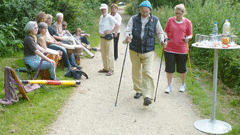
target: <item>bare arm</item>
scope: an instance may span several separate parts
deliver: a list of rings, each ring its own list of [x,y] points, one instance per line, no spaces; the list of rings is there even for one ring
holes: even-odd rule
[[[45,60],[49,62],[54,65],[56,65],[55,61],[52,60],[47,57],[42,53],[38,50],[33,51],[39,56]]]
[[[45,41],[43,37],[39,37],[37,40],[37,42],[42,48],[47,49],[46,41]]]
[[[53,44],[59,44],[61,43],[57,41],[52,37],[54,36],[51,36],[51,40],[45,40],[48,45]]]
[[[46,53],[47,52],[46,49],[45,49],[39,45],[37,45],[36,48],[42,53]]]
[[[90,37],[90,35],[88,34],[81,34],[81,37],[85,37],[84,36]]]
[[[48,48],[46,49],[47,53],[56,55],[60,55],[61,51],[58,51]]]
[[[59,36],[53,35],[53,38],[57,40],[61,40],[62,42],[63,38]]]

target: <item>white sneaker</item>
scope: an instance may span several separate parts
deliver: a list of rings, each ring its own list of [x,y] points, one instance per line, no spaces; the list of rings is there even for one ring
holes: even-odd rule
[[[170,85],[168,85],[165,91],[166,94],[169,94],[171,92],[172,86]]]
[[[185,84],[181,84],[180,88],[180,92],[185,92],[186,88],[186,84],[184,83]]]

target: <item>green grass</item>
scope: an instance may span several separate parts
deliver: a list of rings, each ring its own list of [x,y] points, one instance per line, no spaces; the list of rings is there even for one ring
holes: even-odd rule
[[[27,99],[20,98],[18,102],[12,105],[8,106],[0,106],[0,135],[11,134],[22,135],[29,134],[40,135],[47,131],[48,126],[55,121],[57,117],[61,112],[60,110],[69,98],[76,88],[72,86],[55,86],[45,85],[48,91],[43,89],[39,89],[33,92],[27,94],[30,100],[30,101],[25,100]],[[6,58],[0,58],[0,88],[3,88],[4,84],[4,67],[7,66],[12,67],[16,72],[16,68],[21,67],[25,67],[23,60],[23,51],[17,53],[13,56]],[[93,26],[91,30],[90,29],[88,33],[92,36],[89,39],[92,47],[97,47],[99,44],[99,40],[97,22],[96,20],[96,25]],[[61,80],[75,80],[72,78],[63,77],[67,69],[63,69],[57,68],[56,75]],[[28,79],[25,73],[20,74],[21,79]],[[0,90],[0,98],[4,98],[4,94],[3,90]]]
[[[0,134],[42,134],[46,130],[46,126],[54,121],[59,113],[58,109],[59,110],[64,104],[69,97],[74,91],[74,87],[64,86],[47,86],[48,91],[43,89],[39,89],[33,92],[27,94],[31,101],[27,101],[26,99],[20,98],[18,102],[12,105],[8,106],[1,106],[0,111]],[[24,67],[23,58],[22,52],[19,52],[16,56],[8,58],[1,59],[0,63],[0,67],[1,71],[0,74],[1,78],[0,79],[1,83],[0,87],[3,88],[4,77],[4,67],[7,66],[12,67],[14,70],[18,67]],[[57,75],[62,79],[66,80],[70,80],[70,78],[63,77],[66,70],[60,71],[60,69],[57,69]],[[3,91],[0,91],[0,97],[4,97]]]
[[[86,30],[85,32],[89,34],[90,34],[90,38],[87,39],[91,42],[90,43],[91,47],[99,47],[99,42],[100,44],[99,40],[100,42],[100,37],[98,33],[98,27],[99,19],[101,14],[100,12],[96,12],[96,16],[100,16],[98,17],[94,20],[96,22],[92,28],[90,29],[92,30]],[[82,58],[86,57],[84,58],[89,58],[89,56],[83,51],[84,53],[84,57]],[[94,54],[95,52],[96,51],[92,51],[90,52]]]
[[[197,112],[200,116],[201,118],[206,119],[211,119],[212,117],[212,107],[213,85],[212,74],[206,71],[200,69],[196,66],[191,64],[192,68],[194,81],[192,85],[192,81],[191,76],[189,65],[187,62],[188,71],[186,79],[187,91],[188,94],[190,95],[195,106],[193,107],[197,108]],[[240,134],[240,97],[233,91],[235,90],[230,89],[223,84],[223,83],[218,80],[217,102],[216,113],[216,119],[224,121],[232,125],[232,131],[227,134],[229,135],[233,135]],[[163,54],[158,52],[163,48],[159,46],[159,44],[156,44],[156,50],[155,50],[158,55],[159,58]],[[176,73],[175,72],[174,77],[178,78],[179,83],[181,82],[180,75]]]

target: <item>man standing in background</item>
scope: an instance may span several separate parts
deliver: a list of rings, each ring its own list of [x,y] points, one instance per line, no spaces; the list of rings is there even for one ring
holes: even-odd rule
[[[99,34],[101,38],[100,41],[101,52],[103,63],[103,67],[105,67],[97,72],[102,73],[108,73],[105,75],[110,76],[114,74],[114,57],[113,40],[112,42],[113,37],[112,33],[116,33],[118,30],[120,26],[118,22],[109,14],[108,13],[108,6],[105,4],[101,4],[100,9],[102,14],[100,18],[99,27]]]

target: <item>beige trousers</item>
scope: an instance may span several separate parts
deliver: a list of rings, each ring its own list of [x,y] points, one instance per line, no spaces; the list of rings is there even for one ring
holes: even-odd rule
[[[103,66],[105,70],[109,71],[110,70],[114,71],[114,53],[113,44],[113,40],[107,40],[103,38],[101,38],[100,41],[101,53],[103,62]]]
[[[138,53],[132,50],[130,50],[130,56],[132,64],[132,77],[134,90],[138,93],[142,93],[143,94],[143,98],[148,97],[151,99],[153,99],[154,95],[154,85],[152,75],[152,71],[154,56],[154,51],[153,51],[146,53]]]

